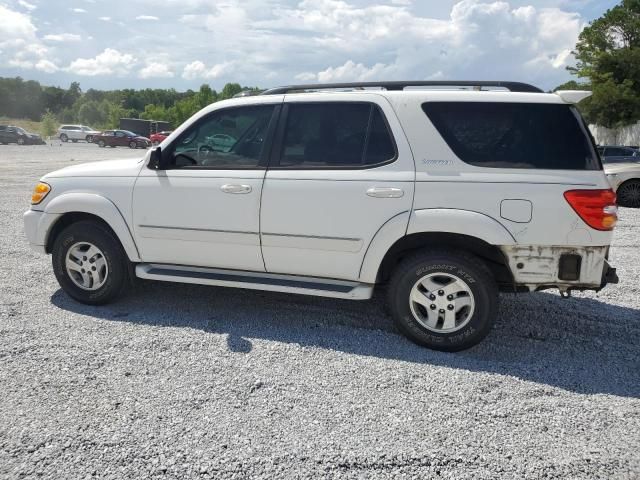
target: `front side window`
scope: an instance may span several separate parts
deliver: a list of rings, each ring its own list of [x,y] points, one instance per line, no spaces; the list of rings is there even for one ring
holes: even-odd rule
[[[534,169],[597,170],[601,169],[599,161],[583,122],[575,108],[569,105],[490,102],[427,102],[421,107],[449,147],[464,162],[480,167]]]
[[[172,158],[171,164],[173,168],[203,167],[225,169],[248,168],[255,168],[259,166],[274,108],[273,104],[225,109],[211,114],[189,128],[172,144],[170,154]]]
[[[393,160],[396,155],[395,145],[381,111],[376,105],[367,103],[339,103],[295,103],[289,104],[281,154],[278,167],[299,169],[310,168],[359,168],[376,165]]]

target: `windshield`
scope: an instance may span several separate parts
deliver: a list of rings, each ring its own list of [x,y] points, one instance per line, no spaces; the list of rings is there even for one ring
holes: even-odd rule
[[[16,132],[22,134],[27,134],[27,132],[25,130],[20,127],[16,127]]]

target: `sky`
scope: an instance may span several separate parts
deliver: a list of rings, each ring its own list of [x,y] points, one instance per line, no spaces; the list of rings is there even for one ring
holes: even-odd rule
[[[77,80],[83,89],[156,88],[197,89],[204,82],[219,90],[227,81],[249,86],[267,87],[297,83],[392,80],[502,80],[524,81],[549,89],[572,78],[565,68],[574,62],[571,52],[583,27],[619,2],[612,0],[374,0],[0,0],[0,77],[18,76],[64,87]]]

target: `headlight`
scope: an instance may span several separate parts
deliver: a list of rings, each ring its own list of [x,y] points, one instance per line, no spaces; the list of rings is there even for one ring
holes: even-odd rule
[[[34,205],[41,203],[51,190],[51,186],[43,182],[39,182],[34,189],[31,200],[31,204]]]

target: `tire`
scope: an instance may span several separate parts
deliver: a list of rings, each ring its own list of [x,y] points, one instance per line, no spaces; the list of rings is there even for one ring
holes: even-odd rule
[[[85,139],[87,143],[92,143],[93,141],[93,136],[91,135],[87,135]]]
[[[98,145],[100,148],[104,148],[105,147],[105,143],[104,140],[99,140],[98,143]]]
[[[138,148],[137,147],[137,143],[135,141],[131,141],[129,144],[129,148],[134,149]]]
[[[17,144],[20,145],[25,145],[25,142],[24,138],[20,137],[17,140]]]
[[[634,179],[625,182],[618,188],[617,193],[618,203],[620,206],[634,208],[640,208],[640,180]]]
[[[489,332],[497,313],[498,301],[498,288],[491,272],[481,260],[467,252],[454,250],[435,250],[416,253],[403,260],[396,268],[391,277],[387,293],[389,309],[398,329],[413,342],[431,349],[452,352],[467,349],[479,343]],[[414,302],[413,298],[421,302]]]
[[[111,302],[123,293],[125,287],[129,282],[129,266],[128,259],[119,241],[109,229],[99,223],[90,221],[81,221],[68,226],[57,236],[52,249],[52,262],[55,275],[62,289],[72,298],[82,303],[92,305],[101,305]],[[93,250],[89,249],[83,258],[79,258],[77,252],[83,250],[87,244],[97,250],[98,254],[90,255]],[[84,288],[79,284],[85,277],[92,280]],[[70,255],[82,264],[69,260],[72,268],[67,268],[67,260]],[[86,267],[82,275],[77,271],[77,267]]]
[[[65,143],[68,142],[68,136],[65,134],[61,134],[60,136],[60,140]]]

